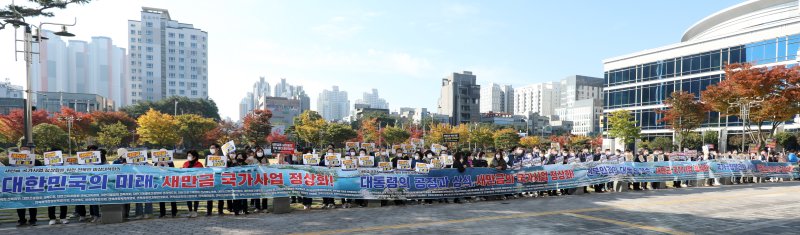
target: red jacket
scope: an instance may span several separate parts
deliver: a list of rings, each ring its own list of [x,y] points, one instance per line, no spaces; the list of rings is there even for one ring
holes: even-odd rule
[[[186,161],[183,166],[183,168],[202,168],[204,167],[203,164],[198,161],[195,161],[195,164],[191,165],[190,166],[191,161]]]

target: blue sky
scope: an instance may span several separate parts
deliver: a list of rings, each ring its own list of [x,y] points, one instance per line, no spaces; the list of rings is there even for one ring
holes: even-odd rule
[[[517,86],[557,80],[572,74],[602,77],[602,59],[678,42],[684,31],[700,19],[743,1],[725,0],[704,1],[690,0],[646,1],[625,0],[607,1],[328,1],[202,1],[182,0],[160,1],[152,0],[130,1],[99,0],[86,5],[57,11],[57,17],[48,21],[71,21],[73,16],[78,16],[78,25],[72,29],[82,41],[94,36],[110,36],[120,47],[127,47],[126,20],[139,18],[141,5],[168,9],[173,19],[190,24],[209,32],[209,64],[210,96],[218,103],[222,117],[238,118],[238,103],[259,76],[266,76],[272,86],[282,77],[290,83],[303,85],[311,97],[314,110],[318,93],[335,85],[348,92],[351,103],[361,97],[361,93],[376,88],[393,110],[402,107],[424,107],[434,111],[439,94],[440,79],[455,71],[473,71],[481,84],[492,82]],[[24,85],[24,64],[13,61],[12,32],[4,29],[0,34],[0,78],[8,77],[16,84]],[[3,6],[11,0],[1,0]]]

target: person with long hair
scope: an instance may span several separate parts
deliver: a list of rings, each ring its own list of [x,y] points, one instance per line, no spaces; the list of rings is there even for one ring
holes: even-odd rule
[[[199,162],[199,153],[195,150],[191,150],[187,152],[187,161],[183,164],[182,168],[204,168],[203,164]],[[197,212],[199,208],[199,201],[187,201],[187,205],[189,210],[188,218],[195,218],[199,215]]]
[[[210,156],[223,156],[222,150],[220,146],[218,144],[214,143],[209,146],[209,150]],[[225,215],[224,210],[225,200],[218,200],[217,211],[220,216],[224,216]],[[206,216],[211,216],[212,214],[214,201],[212,200],[208,200],[207,203],[206,212]],[[206,162],[205,165],[208,166],[208,163],[206,158]]]

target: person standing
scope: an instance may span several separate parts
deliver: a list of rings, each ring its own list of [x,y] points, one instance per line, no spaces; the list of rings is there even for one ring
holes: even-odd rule
[[[16,210],[18,217],[18,226],[25,226],[27,223],[31,226],[37,226],[36,221],[37,223],[37,208],[33,207],[31,208],[27,208],[28,214],[30,219],[25,219],[26,213],[26,209],[24,208]],[[19,152],[25,154],[30,154],[30,148],[26,147],[22,147]],[[39,160],[35,158],[33,166],[43,166],[44,164]],[[65,212],[63,209],[61,214],[65,214]],[[13,166],[24,166],[22,165],[10,165]],[[33,167],[29,165],[25,166]]]
[[[69,223],[69,220],[67,219],[68,207],[64,205],[63,206],[59,206],[59,212],[60,212],[58,217],[56,217],[56,208],[57,207],[53,206],[48,207],[48,216],[50,220],[49,225],[54,225],[58,223],[67,224]],[[71,157],[62,155],[63,161],[62,159],[62,164],[51,165],[54,166],[60,166],[67,165],[67,158]],[[49,151],[61,151],[63,150],[56,148],[54,148]]]
[[[210,156],[224,156],[221,147],[217,144],[216,143],[209,146],[209,150]],[[223,200],[218,200],[217,211],[220,216],[224,216],[225,215],[224,210],[225,201]],[[208,200],[207,203],[206,212],[206,216],[211,216],[212,214],[213,204],[213,200]],[[208,166],[208,160],[206,157],[206,161],[205,165]]]
[[[159,218],[164,218],[166,215],[166,203],[164,202],[159,202],[159,207],[160,213]],[[171,210],[171,214],[172,218],[176,218],[178,209],[177,206],[177,202],[172,201],[174,202],[170,202]],[[171,162],[164,162],[162,161],[155,164],[156,167],[165,167],[174,168],[174,163],[170,161]]]
[[[255,154],[254,158],[255,162],[255,165],[263,166],[266,167],[270,165],[269,156],[266,156],[263,148],[258,146],[255,150]],[[268,198],[262,198],[260,199],[251,199],[255,205],[255,213],[267,213],[268,209]]]
[[[181,168],[204,168],[203,164],[199,162],[199,153],[195,150],[191,150],[187,152],[187,160]],[[187,205],[189,210],[188,218],[196,218],[198,215],[197,211],[199,206],[199,201],[187,201]]]

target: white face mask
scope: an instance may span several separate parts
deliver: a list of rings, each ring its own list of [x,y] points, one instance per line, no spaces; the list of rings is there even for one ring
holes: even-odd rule
[[[352,156],[355,156],[355,152],[350,152],[351,157]]]
[[[414,158],[416,159],[414,160],[418,160],[421,158],[417,155],[416,154]]]
[[[209,150],[211,154],[216,154],[216,149],[211,149]]]
[[[263,157],[263,153],[262,152],[258,152],[257,155],[259,157]]]
[[[194,159],[194,157],[190,155],[190,156],[187,157],[188,162],[189,161],[193,161]]]
[[[21,150],[20,153],[26,154],[30,154],[30,151],[28,150]]]
[[[504,161],[508,162],[509,160],[510,159],[506,156],[502,158],[504,159]]]

